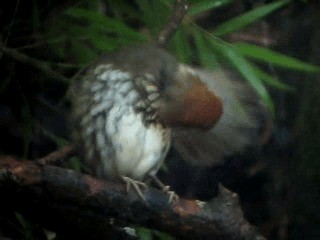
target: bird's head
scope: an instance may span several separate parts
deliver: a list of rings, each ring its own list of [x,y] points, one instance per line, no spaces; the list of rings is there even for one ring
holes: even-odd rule
[[[207,129],[212,128],[219,120],[223,112],[223,105],[221,99],[211,91],[208,88],[204,82],[184,65],[180,64],[164,90],[162,96],[159,106],[159,117],[164,124],[171,127],[185,127]]]

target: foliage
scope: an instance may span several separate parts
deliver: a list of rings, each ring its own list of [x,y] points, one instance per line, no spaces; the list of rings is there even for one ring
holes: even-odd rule
[[[171,49],[182,62],[200,64],[205,67],[213,69],[222,62],[228,63],[240,73],[257,91],[272,111],[274,107],[265,85],[271,86],[284,90],[292,90],[292,89],[257,66],[252,60],[274,65],[278,67],[289,68],[294,70],[312,72],[319,71],[319,68],[274,51],[248,43],[229,43],[221,38],[226,35],[242,29],[290,3],[289,0],[276,1],[256,8],[226,21],[217,26],[212,30],[206,30],[199,26],[195,20],[197,16],[220,7],[230,4],[230,0],[204,0],[200,1],[190,1],[190,7],[189,12],[170,44]],[[75,62],[86,64],[96,57],[101,52],[108,52],[125,46],[147,41],[147,39],[154,39],[167,21],[173,9],[173,1],[169,0],[155,1],[141,0],[132,4],[128,2],[115,3],[119,1],[110,1],[109,16],[101,12],[96,4],[91,4],[89,9],[79,5],[67,9],[59,19],[60,23],[51,27],[51,35],[57,35],[57,30],[62,35],[58,38],[67,39],[71,45],[70,50]],[[56,30],[54,26],[59,26]],[[63,31],[60,27],[64,26]]]
[[[62,11],[56,11],[43,18],[43,9],[34,0],[32,6],[32,17],[26,25],[33,34],[18,50],[35,60],[39,60],[61,75],[71,79],[74,74],[95,59],[98,55],[130,45],[153,41],[159,32],[168,21],[174,6],[174,0],[144,0],[126,1],[108,0],[102,1],[94,0],[78,1],[74,6],[63,7]],[[216,26],[202,27],[197,20],[199,16],[227,7],[235,1],[229,0],[189,0],[190,6],[187,15],[169,44],[169,48],[181,62],[200,65],[206,68],[213,69],[222,64],[228,64],[239,72],[257,91],[270,108],[274,109],[273,103],[267,90],[267,86],[274,87],[281,90],[292,90],[292,88],[264,70],[261,64],[298,71],[309,72],[320,72],[319,68],[273,50],[247,43],[231,43],[224,39],[229,35],[255,23],[292,3],[292,1],[286,0],[273,1],[255,8],[223,22]],[[32,130],[37,127],[42,134],[53,141],[59,147],[66,144],[67,140],[35,122],[31,103],[24,97],[21,106],[21,118],[23,122],[23,155],[26,156],[30,152],[28,147],[32,138]],[[18,46],[12,36],[21,30],[21,19],[14,13],[12,19],[5,28],[7,33],[3,35],[2,42]],[[30,228],[21,216],[17,214],[25,235],[31,235]],[[7,78],[0,82],[0,92],[4,93],[8,87],[11,78]],[[142,239],[152,239],[149,230],[140,229],[139,233]],[[45,85],[45,78],[41,77],[35,78],[30,82],[41,81],[40,85],[50,89],[50,85]],[[78,161],[74,159],[71,163],[76,170],[81,168]],[[155,233],[159,239],[167,239],[159,233]],[[32,66],[39,70],[47,70],[38,65]],[[28,36],[17,36],[22,39]],[[8,68],[13,66],[8,64]]]
[[[173,240],[174,238],[170,236],[169,235],[158,231],[152,230],[146,228],[138,227],[136,230],[138,237],[139,240],[150,240],[154,239],[154,235],[155,236],[160,240]]]
[[[214,30],[214,35],[217,36],[222,36],[240,29],[270,14],[274,11],[287,4],[291,1],[287,0],[282,0],[280,1],[276,1],[257,8],[247,12],[239,16],[235,17],[220,25]]]

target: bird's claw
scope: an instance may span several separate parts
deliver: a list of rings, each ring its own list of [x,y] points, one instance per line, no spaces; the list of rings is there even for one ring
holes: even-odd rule
[[[123,181],[126,183],[126,190],[128,193],[132,185],[133,187],[140,198],[145,202],[146,202],[146,199],[144,195],[141,190],[141,188],[147,189],[147,185],[145,183],[138,181],[135,180],[125,176],[122,176]]]
[[[203,208],[205,206],[206,202],[198,200],[195,201],[197,205],[201,208]]]
[[[168,199],[169,197],[168,202],[169,204],[177,202],[179,200],[179,196],[173,191],[170,191],[170,186],[164,186],[162,189],[163,192],[168,195]]]

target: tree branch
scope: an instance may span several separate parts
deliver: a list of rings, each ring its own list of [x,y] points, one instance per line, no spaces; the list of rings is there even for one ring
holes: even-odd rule
[[[70,82],[70,80],[59,73],[55,71],[50,67],[48,63],[28,56],[14,49],[6,47],[3,43],[4,42],[0,41],[0,49],[2,53],[15,60],[29,65],[39,70],[45,74],[49,79],[54,78],[55,80],[65,84]]]
[[[164,47],[177,30],[181,22],[187,11],[188,7],[187,1],[185,0],[176,0],[176,1],[173,14],[171,17],[169,22],[159,34],[158,37],[156,44],[160,47]]]
[[[217,197],[203,205],[194,200],[180,199],[173,204],[168,204],[168,196],[160,191],[149,187],[145,192],[146,203],[142,201],[132,189],[127,194],[125,184],[115,181],[103,181],[75,171],[54,166],[40,165],[33,161],[20,161],[11,157],[0,157],[0,189],[1,193],[0,208],[11,208],[41,223],[48,229],[55,231],[59,234],[74,236],[78,234],[83,237],[87,236],[91,239],[98,239],[109,236],[111,232],[116,231],[118,235],[125,234],[124,227],[133,224],[151,228],[167,232],[181,239],[265,239],[244,219],[237,195],[221,186]]]
[[[72,144],[68,145],[67,145],[61,149],[59,149],[56,151],[50,153],[44,157],[40,158],[35,161],[39,164],[46,165],[50,164],[53,165],[59,165],[66,159],[75,155],[76,151],[75,146]]]

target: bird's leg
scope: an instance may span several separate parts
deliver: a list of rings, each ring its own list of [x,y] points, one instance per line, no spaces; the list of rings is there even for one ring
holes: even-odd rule
[[[174,191],[170,191],[170,186],[166,185],[164,185],[160,179],[158,177],[154,175],[150,175],[150,177],[155,183],[164,193],[168,194],[169,198],[168,202],[171,203],[176,201],[180,198],[179,197]]]
[[[126,183],[126,191],[129,192],[131,186],[133,186],[133,187],[140,198],[145,202],[146,202],[144,195],[141,190],[141,187],[145,189],[147,188],[147,185],[145,183],[138,181],[135,180],[125,176],[122,176],[122,180]]]

